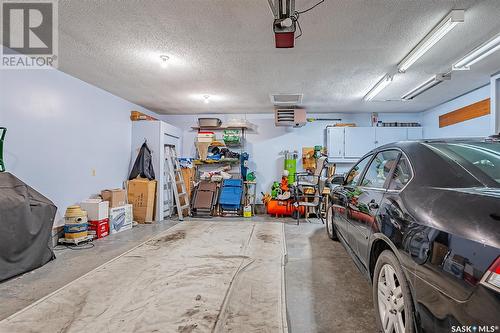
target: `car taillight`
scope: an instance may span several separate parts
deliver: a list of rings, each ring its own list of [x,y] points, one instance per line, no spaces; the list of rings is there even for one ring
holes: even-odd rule
[[[499,256],[488,269],[481,281],[482,284],[498,292],[500,292],[500,256]]]

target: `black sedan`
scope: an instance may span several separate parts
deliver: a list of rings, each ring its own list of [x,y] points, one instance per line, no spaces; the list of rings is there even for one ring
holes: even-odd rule
[[[339,239],[350,254],[359,269],[371,282],[377,323],[381,332],[500,332],[500,142],[497,137],[488,139],[403,142],[386,145],[376,149],[365,156],[343,177],[334,178],[336,185],[331,193],[332,203],[327,212],[327,232],[331,239]]]

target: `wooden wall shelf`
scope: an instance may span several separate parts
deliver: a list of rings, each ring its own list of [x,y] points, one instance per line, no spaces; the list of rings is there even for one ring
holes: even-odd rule
[[[451,112],[439,116],[439,126],[440,128],[448,126],[469,120],[490,114],[490,98],[474,103]]]

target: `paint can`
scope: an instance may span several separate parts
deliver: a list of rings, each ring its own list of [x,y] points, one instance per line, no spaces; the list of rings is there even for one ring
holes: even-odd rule
[[[252,210],[250,205],[246,205],[248,206],[244,206],[243,212],[243,216],[246,218],[248,218],[252,217]]]

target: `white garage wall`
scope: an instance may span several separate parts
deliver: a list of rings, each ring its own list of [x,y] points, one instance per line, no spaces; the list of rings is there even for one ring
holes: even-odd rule
[[[490,97],[490,85],[487,85],[457,98],[426,111],[422,112],[422,122],[424,133],[424,137],[429,139],[436,138],[474,137],[487,136],[490,129],[491,116],[488,115],[445,127],[439,129],[439,116]]]
[[[55,70],[2,70],[0,74],[0,125],[8,128],[4,154],[7,170],[21,179],[52,200],[58,207],[56,223],[60,222],[67,206],[74,204],[103,189],[121,187],[128,174],[131,153],[131,131],[130,110],[136,110],[154,115],[145,109],[68,75]]]
[[[247,132],[246,138],[245,149],[250,155],[249,169],[256,172],[258,184],[258,192],[269,192],[273,181],[281,179],[284,161],[283,157],[278,154],[284,150],[297,150],[301,156],[302,147],[318,145],[326,146],[326,138],[325,129],[327,125],[335,122],[322,121],[310,123],[301,128],[275,127],[274,122],[274,113],[264,114],[241,114],[231,115],[215,114],[206,116],[219,118],[224,122],[233,118],[244,119],[256,126],[256,132]],[[180,155],[186,157],[194,157],[196,153],[194,141],[197,132],[190,127],[196,125],[198,116],[194,115],[168,115],[162,117],[163,120],[183,130],[183,147]],[[360,126],[370,126],[370,114],[363,113],[341,114],[308,114],[308,117],[327,118],[341,118],[343,122],[353,122]],[[379,114],[379,120],[390,122],[420,122],[420,114],[416,113],[396,114]],[[345,171],[350,165],[339,166],[339,172]],[[302,163],[299,158],[298,162],[299,170]],[[218,131],[220,138],[222,132]]]
[[[130,162],[131,134],[130,110],[137,110],[157,117],[183,130],[181,156],[195,157],[194,139],[197,132],[189,128],[197,122],[197,115],[173,115],[159,116],[145,109],[61,72],[53,70],[0,70],[0,125],[9,128],[6,142],[5,155],[8,170],[54,201],[58,208],[58,220],[60,220],[66,207],[106,188],[119,187],[127,176]],[[268,191],[273,181],[278,180],[282,174],[283,158],[278,154],[283,150],[301,150],[303,146],[325,145],[325,128],[330,122],[313,122],[301,128],[274,127],[273,113],[262,114],[212,115],[226,121],[233,118],[243,118],[256,125],[256,131],[247,133],[246,150],[250,155],[250,170],[256,171],[259,184],[258,191]],[[440,129],[438,125],[438,116],[489,97],[490,90],[487,86],[422,113],[378,114],[381,121],[420,122],[424,125],[424,137],[430,138],[485,135],[490,125],[490,117],[486,116]],[[311,114],[310,117],[341,118],[343,122],[355,122],[359,126],[370,126],[370,113],[343,113],[339,114]],[[351,165],[339,165],[339,172],[345,171]]]

